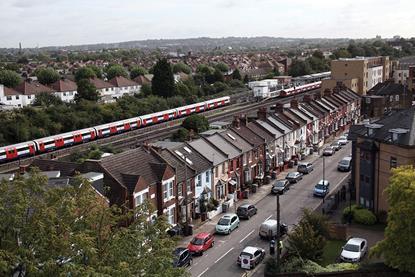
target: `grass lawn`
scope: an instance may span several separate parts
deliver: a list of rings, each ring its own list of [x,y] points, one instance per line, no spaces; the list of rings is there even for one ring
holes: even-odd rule
[[[324,250],[321,264],[322,266],[326,266],[329,264],[335,263],[341,252],[341,249],[344,245],[346,241],[340,240],[328,240],[324,248]]]

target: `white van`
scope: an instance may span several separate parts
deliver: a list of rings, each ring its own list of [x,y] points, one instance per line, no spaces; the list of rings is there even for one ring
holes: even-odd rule
[[[261,224],[259,231],[259,236],[263,239],[271,239],[276,238],[277,234],[277,220],[272,219],[268,219]],[[280,236],[282,236],[287,233],[288,229],[287,225],[281,222],[280,227]]]
[[[341,171],[347,172],[351,170],[351,165],[352,157],[348,156],[349,157],[344,157],[338,164],[338,170]]]

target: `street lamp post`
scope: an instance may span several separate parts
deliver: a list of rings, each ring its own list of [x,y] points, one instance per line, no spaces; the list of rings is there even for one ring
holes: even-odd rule
[[[323,152],[323,187],[325,184],[325,157]],[[325,195],[323,195],[323,204],[325,201]]]
[[[276,201],[277,223],[277,238],[276,242],[277,252],[277,267],[279,271],[280,265],[280,250],[281,252],[280,245],[280,212],[279,193],[277,193],[276,196]]]

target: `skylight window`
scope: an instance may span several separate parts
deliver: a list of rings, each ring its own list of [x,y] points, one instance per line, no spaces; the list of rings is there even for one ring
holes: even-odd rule
[[[186,161],[189,165],[193,165],[193,162],[189,159],[187,158],[185,159]]]
[[[236,140],[236,138],[230,134],[228,132],[227,134],[232,140]]]
[[[176,150],[175,149],[175,153],[181,157],[183,159],[185,159],[185,157],[180,151]]]
[[[191,153],[193,152],[189,149],[189,148],[185,146],[184,149],[186,152]]]

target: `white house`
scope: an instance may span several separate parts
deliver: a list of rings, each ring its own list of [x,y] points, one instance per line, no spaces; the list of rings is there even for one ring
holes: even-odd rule
[[[46,93],[50,94],[55,92],[54,90],[41,84],[36,81],[32,81],[29,79],[19,84],[16,88],[15,86],[14,90],[21,94],[19,95],[15,95],[16,100],[21,100],[21,107],[22,107],[33,104],[34,100],[35,100],[36,96],[42,93]]]
[[[76,94],[77,94],[77,84],[74,82],[70,80],[66,79],[61,79],[50,85],[51,88],[55,91],[54,95],[58,97],[64,102],[73,102]]]
[[[140,92],[141,87],[142,86],[137,83],[133,81],[121,76],[117,76],[110,80],[109,83],[113,85],[115,88],[115,93],[111,96],[114,98],[119,98],[125,95],[133,95]]]
[[[8,105],[14,107],[22,107],[22,98],[23,98],[22,94],[18,92],[13,89],[8,88],[3,85],[0,84],[0,103],[4,105]]]
[[[95,86],[100,97],[102,102],[106,103],[115,101],[113,97],[116,93],[117,88],[113,85],[110,83],[104,81],[104,80],[94,77],[96,78],[91,78],[89,79],[90,83],[94,85]]]

